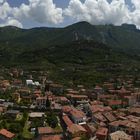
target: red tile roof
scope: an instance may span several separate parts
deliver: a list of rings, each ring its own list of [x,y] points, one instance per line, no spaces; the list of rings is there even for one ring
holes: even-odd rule
[[[54,130],[50,127],[38,127],[38,133],[41,134],[47,134],[54,133]]]
[[[73,117],[77,118],[81,118],[85,117],[85,113],[74,108],[74,109],[71,110],[70,113]]]
[[[120,100],[109,100],[108,103],[109,106],[116,105],[122,105],[122,101]]]
[[[63,112],[68,113],[73,109],[69,106],[63,106],[62,109]]]
[[[12,133],[9,131],[5,129],[1,129],[0,131],[0,135],[2,135],[8,138],[12,138],[16,135],[13,133]]]
[[[95,116],[93,117],[99,120],[100,121],[107,122],[107,119],[102,115],[103,114],[99,112],[97,113],[96,113],[92,116]]]
[[[68,126],[68,131],[73,134],[78,133],[76,132],[81,132],[81,131],[86,133],[88,131],[84,130],[86,129],[81,126],[76,124],[74,124],[72,125],[69,127]]]
[[[62,136],[58,135],[51,135],[49,136],[44,136],[40,139],[43,140],[62,140]]]
[[[96,133],[96,135],[99,135],[106,136],[108,132],[108,129],[103,127],[102,127],[98,129]]]
[[[64,115],[62,118],[65,123],[67,126],[68,127],[72,125],[73,123],[67,115]]]
[[[107,112],[103,113],[103,114],[107,120],[111,122],[116,121],[116,120],[115,116],[111,113],[110,112]]]
[[[105,107],[102,105],[94,105],[90,106],[90,108],[93,113],[98,112],[111,111],[112,110],[109,106]]]
[[[88,96],[86,95],[77,95],[71,94],[67,94],[67,96],[72,98],[79,99],[88,99]]]

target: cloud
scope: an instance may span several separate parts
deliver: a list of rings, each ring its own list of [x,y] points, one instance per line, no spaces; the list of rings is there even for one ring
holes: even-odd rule
[[[9,4],[6,2],[5,2],[1,4],[0,7],[0,19],[3,20],[7,18],[11,12],[11,8]],[[1,2],[3,2],[2,0]]]
[[[64,10],[64,15],[74,19],[77,21],[85,20],[93,24],[111,24],[120,25],[123,23],[132,23],[137,25],[137,27],[140,27],[140,9],[139,4],[140,6],[140,1],[138,0],[131,0],[132,4],[136,7],[135,8],[132,12],[129,7],[125,0],[113,0],[110,2],[109,2],[106,0],[85,0],[83,3],[79,0],[70,0],[68,7]]]
[[[33,22],[36,22],[42,24],[47,24],[45,25],[52,24],[58,24],[63,22],[63,18],[62,13],[63,12],[61,8],[57,8],[55,4],[54,5],[53,0],[29,0],[29,4],[25,4],[23,3],[18,7],[9,7],[11,6],[7,3],[9,2],[5,2],[2,0],[0,0],[0,8],[0,20],[3,20],[4,24],[5,22],[7,26],[8,23],[20,23],[20,24],[17,24],[21,26],[20,22],[24,22],[25,20]],[[8,19],[8,18],[12,19],[12,21]]]
[[[21,28],[23,27],[22,23],[21,23],[17,20],[13,18],[9,17],[4,23],[0,24],[0,27],[7,26],[15,26]]]
[[[57,7],[53,1],[54,0],[28,0],[28,4],[26,4],[22,3],[20,6],[16,7],[11,7],[7,1],[5,0],[0,0],[0,22],[2,21],[1,25],[9,25],[7,24],[14,25],[20,27],[27,27],[25,24],[27,20],[33,27],[35,22],[38,25],[47,25],[45,26],[52,25],[58,25],[62,23],[67,23],[66,20],[71,21],[87,21],[91,23],[92,24],[108,24],[121,25],[122,23],[126,23],[135,24],[139,29],[140,27],[140,0],[131,0],[131,1],[133,8],[129,5],[128,6],[127,0],[70,0],[68,6],[64,9]]]
[[[35,21],[40,23],[53,24],[57,24],[62,22],[63,21],[62,10],[61,8],[57,8],[53,2],[52,0],[29,0],[29,4],[28,5],[24,4],[23,4],[18,8],[14,8],[14,16],[20,19],[21,19],[25,18],[29,20],[31,19]]]
[[[2,4],[4,1],[5,0],[0,0],[0,4]]]
[[[69,4],[68,8],[65,9],[64,12],[65,15],[73,18],[77,20],[78,21],[83,20],[88,21],[93,24],[120,24],[124,22],[126,20],[128,20],[129,16],[128,14],[129,12],[128,8],[124,1],[125,0],[114,0],[110,3],[106,0],[85,0],[85,2],[83,3],[79,0],[71,0]]]

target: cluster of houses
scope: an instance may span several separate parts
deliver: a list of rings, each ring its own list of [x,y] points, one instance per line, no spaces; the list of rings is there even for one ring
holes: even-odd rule
[[[6,79],[0,75],[0,94],[10,94],[10,98],[0,100],[0,114],[2,115],[13,116],[13,118],[17,118],[17,116],[22,116],[22,108],[28,110],[28,119],[27,121],[30,127],[29,128],[30,133],[33,134],[33,140],[79,140],[83,139],[92,140],[140,140],[140,89],[134,85],[140,83],[140,79],[136,80],[133,76],[129,75],[124,77],[120,76],[111,79],[99,85],[98,84],[90,89],[83,86],[85,85],[78,85],[74,87],[67,88],[62,85],[55,83],[47,79],[47,72],[39,71],[26,72],[20,69],[11,69],[13,70],[6,71],[8,76],[11,78]],[[0,133],[0,140],[14,140],[17,134],[5,128],[1,128]],[[58,124],[56,128],[54,128],[48,125],[45,120],[47,112],[53,111],[58,121]],[[41,122],[36,126],[32,125],[36,120]]]

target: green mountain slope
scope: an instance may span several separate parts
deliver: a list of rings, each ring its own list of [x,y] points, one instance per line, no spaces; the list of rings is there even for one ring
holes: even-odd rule
[[[50,45],[67,43],[73,41],[80,39],[92,40],[97,41],[104,43],[113,47],[120,47],[125,50],[127,49],[131,50],[135,50],[135,52],[140,49],[139,44],[140,46],[140,40],[139,42],[140,35],[140,31],[136,29],[135,25],[131,25],[123,24],[122,26],[104,25],[92,25],[86,22],[81,22],[69,26],[64,28],[45,28],[45,27],[29,29],[28,30],[16,28],[17,27],[8,27],[0,28],[0,45],[7,46],[7,44],[10,44],[10,46],[17,47],[22,47],[30,49],[41,47],[45,47]]]
[[[95,26],[90,24],[86,22],[81,22],[69,26],[64,28],[45,28],[21,29],[14,27],[6,27],[0,28],[0,64],[6,66],[16,66],[31,69],[47,69],[49,72],[49,78],[66,84],[70,83],[81,84],[93,85],[93,83],[100,82],[105,79],[113,75],[126,74],[130,74],[137,75],[140,68],[139,62],[140,58],[139,54],[140,52],[140,31],[136,29],[135,25],[130,25],[124,24],[121,26],[105,25],[101,25]]]

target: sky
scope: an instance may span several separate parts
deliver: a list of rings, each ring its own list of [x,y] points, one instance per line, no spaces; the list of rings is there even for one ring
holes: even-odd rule
[[[100,25],[109,24],[120,25],[124,23],[133,24],[135,24],[139,29],[140,27],[140,0],[0,0],[0,25],[1,27],[10,25],[11,26],[16,26],[20,28],[25,28],[42,27],[62,27],[81,21],[86,21],[94,25]]]

